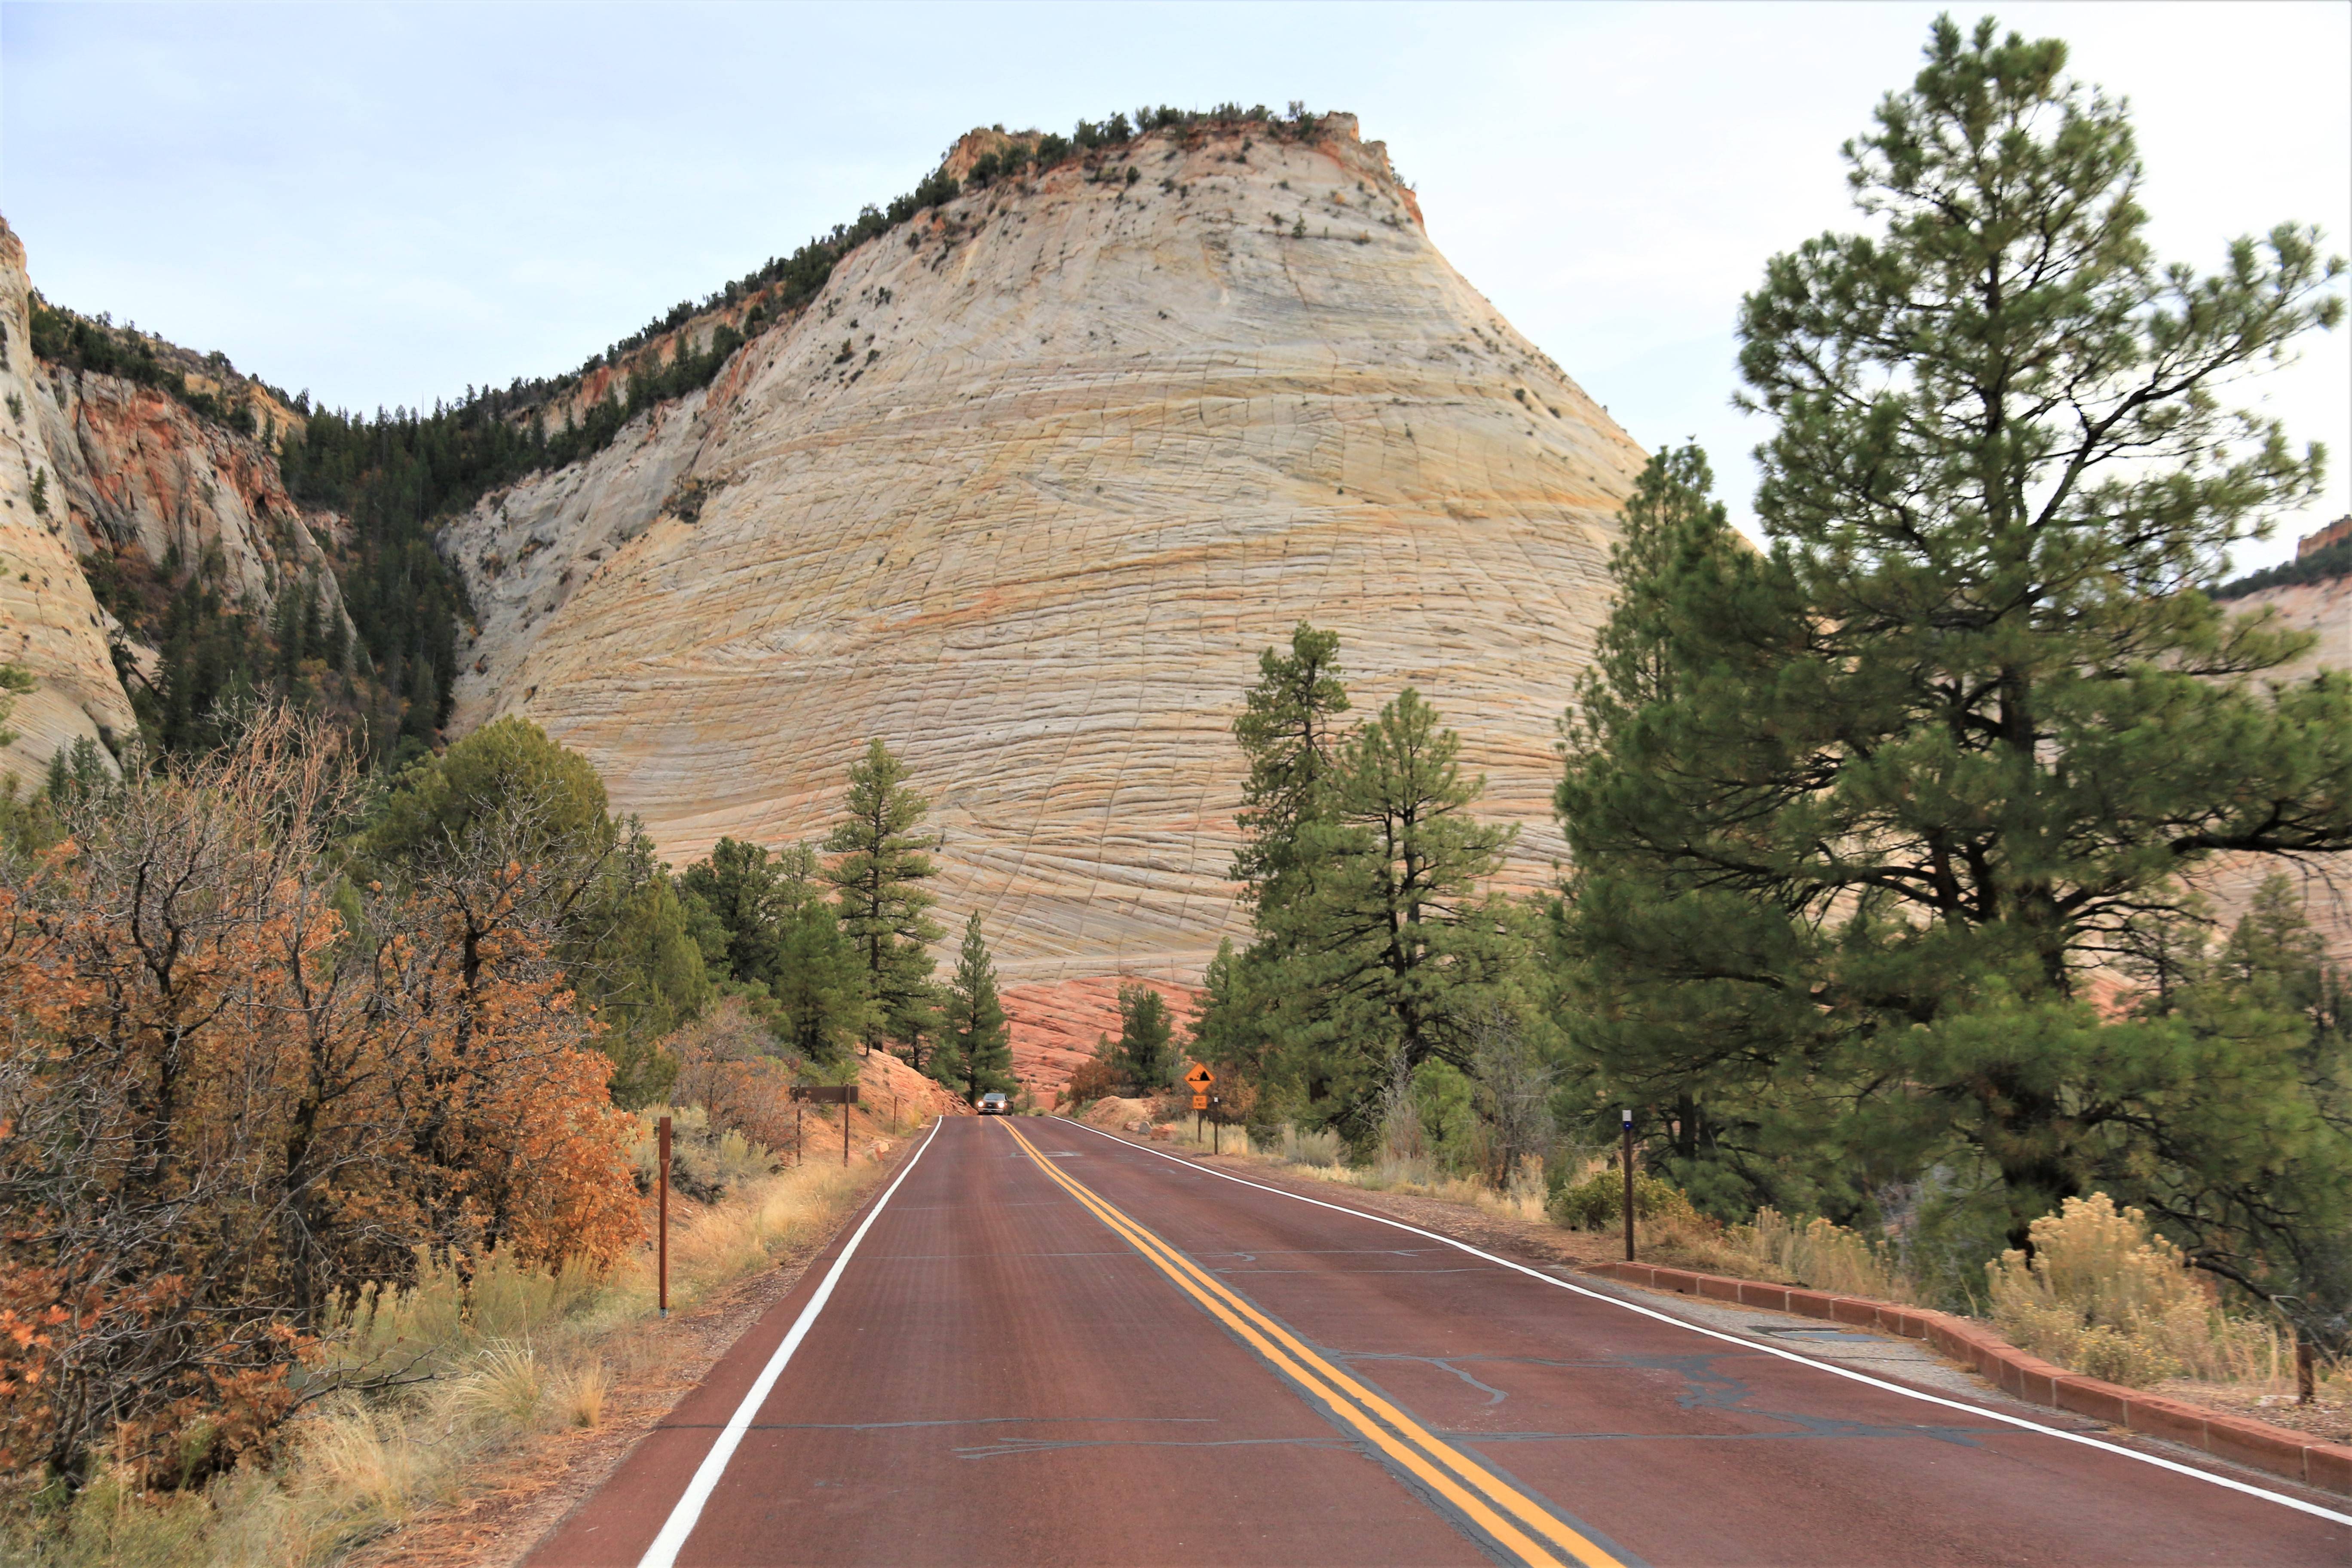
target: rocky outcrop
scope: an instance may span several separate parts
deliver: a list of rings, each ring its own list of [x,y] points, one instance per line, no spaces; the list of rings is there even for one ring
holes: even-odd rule
[[[1001,994],[1009,1025],[1013,1073],[1041,1104],[1046,1104],[1104,1039],[1117,1040],[1121,1031],[1118,990],[1124,982],[1115,974],[1007,986]],[[1160,993],[1180,1040],[1184,1037],[1200,1006],[1202,994],[1194,988],[1148,979],[1138,982]]]
[[[2218,916],[2225,922],[2236,919],[2264,879],[2273,874],[2286,874],[2303,893],[2306,913],[2337,963],[2352,965],[2352,866],[2344,856],[2324,856],[2289,862],[2268,857],[2225,856],[2210,864],[2196,879],[2199,888],[2213,900]],[[2352,670],[2352,577],[2339,576],[2314,582],[2263,589],[2226,603],[2223,608],[2242,614],[2271,614],[2281,626],[2314,635],[2314,645],[2304,657],[2263,679],[2281,683],[2307,679],[2324,668]]]
[[[23,248],[15,234],[0,222],[0,663],[15,664],[34,677],[34,690],[17,699],[5,726],[16,738],[0,752],[0,775],[38,775],[52,754],[84,738],[110,749],[135,734],[135,718],[109,654],[107,624],[77,560],[84,535],[75,531],[61,472],[77,454],[68,445],[63,464],[49,445],[58,391],[33,353],[27,277]]]
[[[136,734],[137,722],[108,644],[121,642],[135,668],[152,674],[153,650],[138,646],[98,603],[84,570],[85,560],[106,556],[160,580],[201,571],[224,599],[265,621],[282,590],[315,582],[323,614],[345,615],[327,550],[342,521],[299,506],[287,493],[274,452],[274,437],[294,426],[294,412],[239,383],[259,422],[250,436],[225,426],[151,385],[37,361],[32,350],[29,285],[21,241],[0,221],[0,322],[6,333],[0,422],[0,659],[26,668],[37,681],[8,722],[19,738],[0,754],[0,771],[37,774],[54,752],[87,736],[110,752]],[[192,384],[201,392],[223,389],[198,374]]]
[[[444,533],[481,617],[457,693],[459,727],[519,711],[588,754],[672,858],[696,856],[722,833],[773,844],[822,831],[867,735],[887,740],[933,796],[947,909],[983,910],[1009,984],[1127,972],[1187,979],[1239,924],[1226,879],[1241,767],[1227,731],[1259,652],[1303,618],[1339,629],[1357,700],[1368,711],[1411,682],[1441,708],[1488,782],[1487,811],[1522,826],[1512,878],[1537,884],[1561,849],[1549,816],[1554,730],[1605,610],[1605,558],[1642,453],[1565,374],[1517,334],[1438,255],[1381,150],[1337,116],[1316,142],[1268,141],[1243,128],[1154,134],[1038,178],[970,194],[851,253],[804,311],[758,336],[707,390],[643,416],[593,460],[492,495]]]

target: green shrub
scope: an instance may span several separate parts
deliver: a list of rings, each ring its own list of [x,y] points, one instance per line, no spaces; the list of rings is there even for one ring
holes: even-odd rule
[[[1580,1182],[1561,1186],[1548,1204],[1547,1212],[1553,1223],[1575,1230],[1599,1230],[1622,1224],[1623,1176],[1621,1170],[1604,1169]],[[1656,1220],[1697,1223],[1699,1217],[1685,1194],[1661,1177],[1636,1173],[1633,1202],[1637,1223]]]

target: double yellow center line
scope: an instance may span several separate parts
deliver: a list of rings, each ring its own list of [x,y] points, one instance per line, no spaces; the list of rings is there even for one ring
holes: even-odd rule
[[[1619,1561],[1512,1485],[1432,1434],[1407,1414],[1299,1341],[1295,1335],[1143,1226],[1057,1167],[1008,1121],[1003,1126],[1045,1174],[1157,1267],[1167,1278],[1305,1394],[1505,1550],[1528,1564],[1620,1568]]]

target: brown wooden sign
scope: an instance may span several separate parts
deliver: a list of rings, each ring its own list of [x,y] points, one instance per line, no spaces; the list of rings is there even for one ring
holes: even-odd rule
[[[795,1086],[791,1090],[791,1100],[816,1102],[855,1104],[859,1102],[858,1087],[855,1085],[836,1086]]]

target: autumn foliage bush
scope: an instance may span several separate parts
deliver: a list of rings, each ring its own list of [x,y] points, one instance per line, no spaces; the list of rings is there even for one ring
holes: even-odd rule
[[[140,773],[56,804],[59,842],[0,857],[0,1468],[78,1482],[102,1451],[148,1486],[194,1485],[260,1447],[294,1406],[348,1384],[314,1365],[320,1331],[361,1291],[412,1279],[421,1258],[609,1263],[639,1238],[627,1118],[609,1104],[606,1060],[549,955],[553,932],[530,863],[507,852],[529,824],[476,835],[392,889],[346,883],[333,851],[354,821],[361,781],[331,734],[284,715],[263,714],[236,744],[163,775]]]

